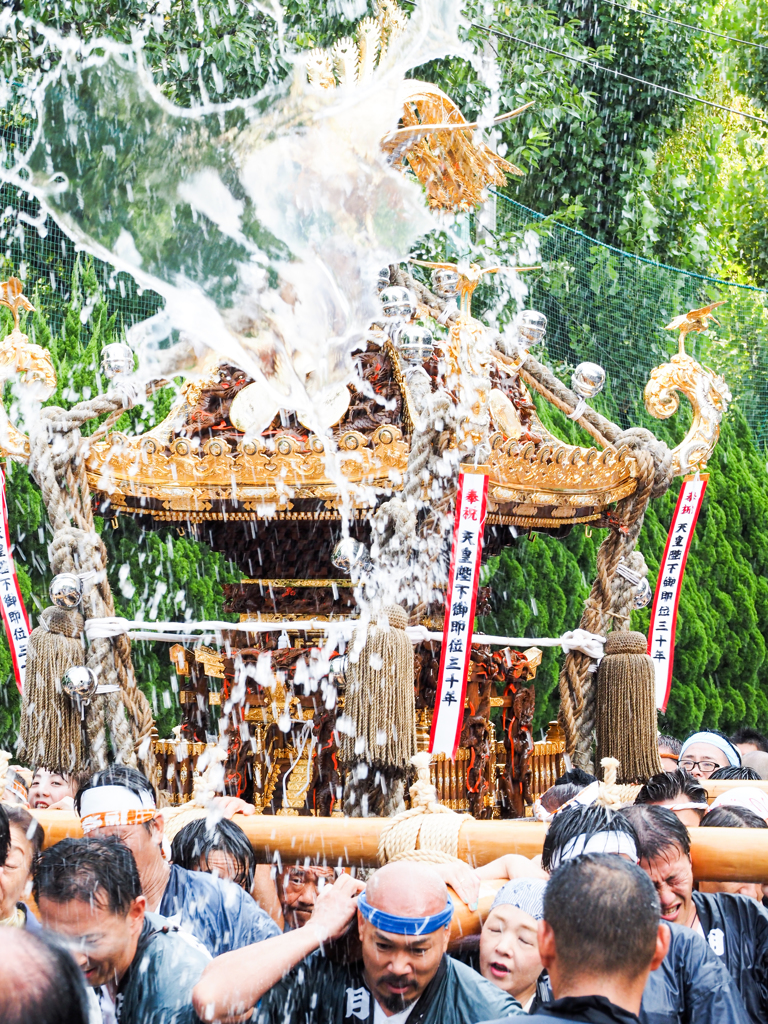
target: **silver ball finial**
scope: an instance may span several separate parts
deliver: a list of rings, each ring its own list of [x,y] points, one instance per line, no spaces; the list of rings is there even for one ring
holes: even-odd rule
[[[544,314],[535,310],[522,310],[516,319],[517,328],[519,337],[526,345],[526,347],[543,341],[546,334],[547,318]]]
[[[80,604],[83,594],[83,582],[77,574],[66,572],[58,574],[53,578],[49,590],[49,595],[53,604],[60,608],[70,610],[75,608]]]
[[[117,377],[132,374],[134,370],[134,352],[127,344],[120,342],[114,342],[103,347],[101,355],[101,362],[102,372],[110,381]]]
[[[395,340],[396,347],[404,362],[415,365],[421,365],[432,356],[434,349],[434,338],[430,330],[417,324],[406,324],[398,330]]]
[[[86,666],[75,666],[68,669],[64,674],[61,681],[62,689],[73,702],[87,703],[95,695],[97,688],[97,680],[93,671]]]
[[[380,269],[378,273],[376,290],[380,295],[382,291],[390,286],[390,271],[388,266]]]
[[[384,318],[391,323],[401,323],[410,321],[415,315],[417,308],[417,301],[413,292],[406,288],[398,286],[386,287],[381,293],[380,298]]]
[[[433,269],[431,274],[432,290],[438,298],[445,300],[449,300],[457,296],[459,289],[459,273],[455,270],[444,268]]]
[[[338,541],[333,550],[331,558],[332,565],[349,575],[353,567],[363,563],[367,554],[365,544],[350,537],[346,537]]]
[[[583,399],[591,399],[601,392],[605,384],[606,376],[605,370],[597,364],[589,362],[583,362],[578,365],[573,373],[571,383],[573,391]]]
[[[633,600],[633,605],[635,609],[640,609],[644,608],[651,602],[653,595],[650,585],[647,579],[643,577],[637,586]]]

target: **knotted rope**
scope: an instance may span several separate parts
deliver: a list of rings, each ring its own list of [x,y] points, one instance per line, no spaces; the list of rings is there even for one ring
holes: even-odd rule
[[[436,790],[430,778],[429,766],[431,761],[431,754],[421,751],[413,757],[411,762],[417,770],[417,781],[410,787],[411,809],[389,819],[381,832],[378,848],[378,859],[380,865],[399,860],[415,860],[430,863],[451,863],[460,860],[458,853],[459,833],[465,821],[475,821],[469,814],[458,814],[438,802]]]
[[[669,488],[673,478],[671,451],[663,442],[657,440],[651,432],[640,427],[617,434],[613,442],[616,447],[627,445],[634,455],[638,470],[637,487],[634,493],[618,502],[615,514],[620,527],[611,531],[600,547],[597,557],[597,573],[579,627],[590,632],[605,635],[611,623],[614,596],[613,581],[619,561],[629,556],[636,544],[650,499],[660,496]],[[566,749],[578,766],[588,770],[592,763],[591,750],[595,724],[595,704],[594,683],[590,671],[590,659],[582,653],[573,651],[567,654],[559,682],[561,700],[560,717],[565,733]]]
[[[54,536],[49,549],[52,572],[96,573],[96,584],[84,595],[82,609],[85,619],[114,616],[114,603],[106,575],[106,551],[102,540],[95,531],[80,428],[89,420],[104,414],[122,412],[130,403],[124,391],[114,389],[108,393],[80,403],[69,410],[53,407],[44,408],[30,433],[29,471],[40,487]],[[145,771],[151,775],[153,753],[149,742],[153,719],[148,703],[136,685],[132,668],[129,638],[122,636],[94,639],[89,647],[85,664],[95,672],[99,684],[118,685],[119,690],[95,697],[87,709],[88,760],[92,768],[104,768],[107,763],[107,728],[110,735],[115,760],[136,766],[136,749],[141,748]],[[53,752],[46,749],[43,754],[47,764]],[[54,679],[48,678],[49,687],[55,687]],[[126,708],[130,716],[130,726],[125,714]]]

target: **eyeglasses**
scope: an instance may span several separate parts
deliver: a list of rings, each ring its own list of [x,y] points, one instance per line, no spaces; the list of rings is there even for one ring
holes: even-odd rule
[[[707,760],[695,761],[689,758],[685,758],[678,761],[680,768],[685,771],[690,772],[697,767],[704,773],[711,773],[717,770],[722,766],[715,762]]]

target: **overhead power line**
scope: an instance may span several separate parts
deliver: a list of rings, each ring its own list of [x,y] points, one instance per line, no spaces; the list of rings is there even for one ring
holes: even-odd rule
[[[601,65],[587,58],[577,57],[513,35],[498,29],[494,29],[476,22],[470,22],[473,26],[488,34],[518,42],[525,46],[534,48],[586,66],[594,70],[599,70],[618,77],[623,78],[662,92],[689,100],[763,124],[768,126],[768,119],[717,103],[653,82]]]
[[[752,41],[742,39],[723,33],[703,27],[680,22],[651,11],[642,10],[619,3],[614,0],[602,0],[603,3],[646,17],[666,22],[681,28],[710,35],[748,46],[768,50],[768,46]]]

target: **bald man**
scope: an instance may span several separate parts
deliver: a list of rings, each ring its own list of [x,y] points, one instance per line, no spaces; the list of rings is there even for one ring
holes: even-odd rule
[[[432,868],[415,862],[397,862],[375,872],[366,887],[346,874],[322,889],[308,923],[304,927],[218,957],[208,965],[193,994],[194,1009],[203,1021],[235,1018],[259,1004],[258,1024],[406,1024],[464,1024],[522,1013],[518,1002],[471,969],[446,955],[453,908],[442,880]],[[336,960],[325,956],[324,944],[342,937],[356,919],[363,955],[358,961]]]

